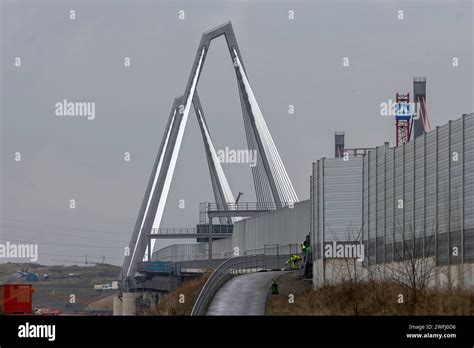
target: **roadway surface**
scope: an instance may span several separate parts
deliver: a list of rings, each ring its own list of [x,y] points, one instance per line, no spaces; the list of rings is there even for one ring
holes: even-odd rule
[[[212,301],[206,315],[265,315],[265,307],[267,298],[271,285],[273,279],[285,273],[284,271],[272,271],[270,272],[260,272],[241,275],[234,277],[224,284],[222,288],[217,292]]]

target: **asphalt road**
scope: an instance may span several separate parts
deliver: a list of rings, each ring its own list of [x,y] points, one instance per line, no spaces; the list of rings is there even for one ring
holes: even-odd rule
[[[242,275],[231,278],[216,294],[209,307],[207,315],[265,315],[265,306],[268,294],[271,286],[272,280],[286,272],[278,271],[261,272]]]

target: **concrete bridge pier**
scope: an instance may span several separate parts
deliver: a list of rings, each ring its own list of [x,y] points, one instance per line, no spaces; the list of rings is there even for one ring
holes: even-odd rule
[[[114,295],[113,300],[113,314],[114,316],[118,316],[122,315],[122,300],[117,296],[119,295]]]
[[[136,293],[124,292],[122,295],[122,315],[131,316],[135,316],[136,314]]]

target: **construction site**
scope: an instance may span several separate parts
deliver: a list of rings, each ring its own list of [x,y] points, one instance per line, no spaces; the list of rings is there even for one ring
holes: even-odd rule
[[[0,347],[51,344],[140,346],[141,342],[199,345],[252,344],[293,346],[298,338],[304,344],[424,344],[473,345],[474,293],[474,0],[401,1],[125,0],[121,1],[95,0],[0,0]]]
[[[345,146],[345,131],[334,132],[334,157],[324,157],[314,162],[308,179],[309,199],[299,200],[274,143],[250,85],[232,26],[230,21],[203,34],[183,96],[175,98],[142,204],[121,273],[121,290],[114,300],[114,315],[134,315],[143,302],[156,303],[162,294],[173,290],[186,280],[213,270],[211,276],[200,291],[192,310],[192,315],[215,314],[241,314],[218,304],[213,307],[213,298],[219,296],[222,287],[254,274],[249,282],[268,288],[285,271],[298,269],[301,274],[301,282],[311,281],[314,289],[351,280],[394,280],[432,288],[453,287],[473,290],[474,279],[474,114],[464,114],[446,124],[431,126],[428,110],[427,77],[413,77],[413,92],[399,92],[388,110],[396,135],[396,145],[391,147],[388,142],[369,148]],[[224,35],[234,65],[249,150],[257,152],[257,162],[251,167],[257,202],[241,201],[241,193],[235,198],[220,163],[197,91],[198,81],[212,40]],[[160,224],[188,116],[192,107],[197,117],[203,140],[215,201],[201,203],[197,227],[175,228],[162,228]],[[176,244],[155,250],[156,239],[196,239],[196,243]],[[245,282],[237,286],[246,288]]]
[[[237,2],[144,1],[133,7],[126,0],[111,11],[107,2],[100,6],[73,1],[60,5],[52,1],[34,7],[30,2],[1,2],[2,46],[9,55],[2,63],[1,114],[0,313],[10,316],[99,316],[144,317],[186,316],[359,315],[474,315],[474,150],[472,1],[436,2],[363,2],[336,4],[324,1]]]

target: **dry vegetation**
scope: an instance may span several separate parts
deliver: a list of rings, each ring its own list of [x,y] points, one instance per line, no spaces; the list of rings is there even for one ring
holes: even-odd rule
[[[190,315],[195,302],[202,288],[211,274],[211,271],[203,275],[193,279],[186,281],[173,291],[168,294],[161,297],[157,305],[153,309],[149,310],[144,314],[149,315],[168,315],[183,316]],[[180,303],[180,295],[184,295],[184,303]]]
[[[295,271],[280,278],[279,285],[280,295],[270,295],[267,304],[267,315],[474,315],[474,292],[456,289],[424,289],[418,293],[416,299],[413,299],[410,289],[396,282],[384,281],[366,281],[357,283],[349,282],[333,285],[327,285],[313,291],[311,284],[302,281]],[[289,303],[289,294],[294,294],[294,303]],[[399,294],[403,295],[403,303],[399,303]]]

